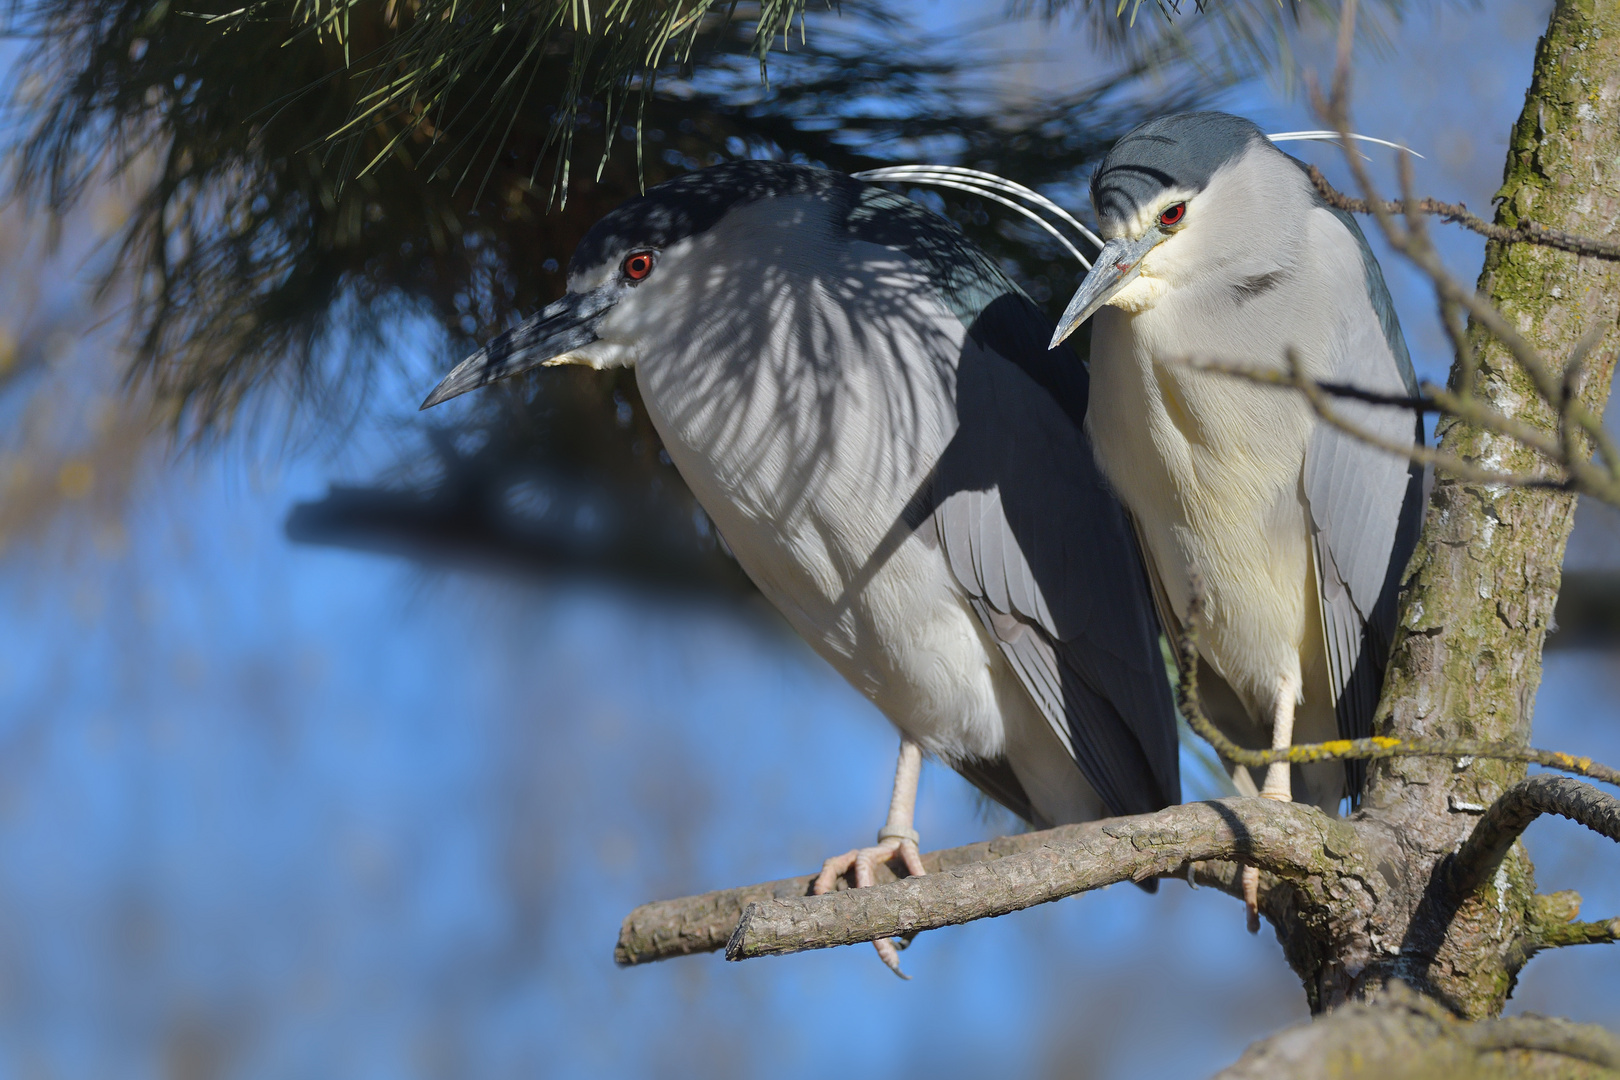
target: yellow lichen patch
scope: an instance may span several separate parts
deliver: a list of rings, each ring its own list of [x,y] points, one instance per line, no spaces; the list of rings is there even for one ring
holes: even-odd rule
[[[1319,744],[1317,750],[1321,755],[1329,756],[1347,753],[1353,750],[1353,743],[1349,740],[1333,740]]]
[[[75,460],[65,463],[58,472],[57,479],[58,490],[65,499],[80,499],[89,494],[94,482],[94,470],[88,461]]]

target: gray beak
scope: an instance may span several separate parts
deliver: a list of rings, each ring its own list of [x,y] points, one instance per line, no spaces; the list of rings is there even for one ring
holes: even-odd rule
[[[589,292],[567,294],[515,328],[502,334],[454,368],[419,407],[424,410],[465,393],[545,363],[598,340],[596,330],[602,318],[618,299],[618,290],[610,285]]]
[[[1155,246],[1165,238],[1165,234],[1151,227],[1137,239],[1116,239],[1108,241],[1098,255],[1089,274],[1082,282],[1060,320],[1049,347],[1055,348],[1140,273],[1141,259]]]

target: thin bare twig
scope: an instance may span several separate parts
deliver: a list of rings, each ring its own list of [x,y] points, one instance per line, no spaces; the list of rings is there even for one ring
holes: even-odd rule
[[[1464,204],[1445,202],[1431,197],[1413,200],[1385,201],[1381,205],[1386,213],[1406,215],[1413,211],[1436,216],[1446,223],[1455,224],[1493,240],[1506,243],[1527,243],[1606,260],[1620,260],[1620,244],[1543,227],[1533,222],[1525,221],[1513,228],[1490,223],[1473,214]],[[1374,211],[1369,200],[1351,197],[1337,190],[1315,165],[1308,165],[1307,173],[1323,200],[1335,208],[1352,213],[1371,215]]]
[[[1472,399],[1477,381],[1478,359],[1468,338],[1460,307],[1455,301],[1438,293],[1436,298],[1439,317],[1457,362],[1457,394],[1463,399]]]
[[[1289,352],[1290,370],[1257,368],[1213,362],[1194,362],[1195,369],[1300,392],[1322,420],[1365,443],[1383,451],[1427,465],[1471,483],[1566,490],[1573,486],[1572,480],[1490,470],[1436,448],[1384,439],[1351,421],[1331,406],[1330,398],[1347,398],[1384,406],[1452,412],[1441,403],[1432,386],[1424,386],[1424,396],[1413,398],[1381,394],[1342,384],[1322,384],[1302,373],[1295,353]],[[1457,410],[1481,413],[1493,424],[1499,417],[1505,427],[1517,425],[1528,436],[1543,445],[1535,447],[1561,463],[1558,445],[1545,435],[1517,421],[1464,402],[1445,391],[1440,392]]]
[[[1349,169],[1362,193],[1364,209],[1374,217],[1389,244],[1415,264],[1429,278],[1444,311],[1451,305],[1467,311],[1486,331],[1503,343],[1520,367],[1529,375],[1543,401],[1557,411],[1561,425],[1575,424],[1592,440],[1608,468],[1599,467],[1578,449],[1559,453],[1558,462],[1571,479],[1570,489],[1585,492],[1620,505],[1620,450],[1606,431],[1599,416],[1572,395],[1565,399],[1562,379],[1537,349],[1511,326],[1503,315],[1485,298],[1458,282],[1445,268],[1422,225],[1423,208],[1410,192],[1410,163],[1402,162],[1403,201],[1391,204],[1380,198],[1363,162],[1353,148],[1348,108],[1350,77],[1348,36],[1341,35],[1331,94],[1325,100],[1313,81],[1311,88],[1313,106],[1326,123],[1338,131]],[[1354,20],[1355,0],[1347,0],[1340,29]],[[1394,211],[1400,210],[1408,222],[1404,228],[1393,219]],[[1459,355],[1459,361],[1473,361],[1472,353]],[[1453,332],[1451,321],[1447,319],[1448,334]]]
[[[1323,401],[1323,397],[1353,400],[1386,407],[1438,413],[1459,417],[1485,429],[1513,438],[1561,467],[1565,459],[1565,444],[1534,426],[1486,406],[1476,398],[1466,397],[1431,383],[1420,384],[1418,396],[1387,394],[1341,383],[1319,382],[1304,374],[1296,353],[1288,352],[1289,370],[1253,367],[1216,361],[1188,361],[1192,368],[1302,393],[1324,419],[1355,437],[1398,455],[1436,466],[1475,482],[1585,490],[1575,483],[1483,470],[1461,459],[1426,448],[1381,440],[1335,412]],[[1607,490],[1589,492],[1607,498]]]
[[[1197,637],[1202,615],[1202,584],[1195,572],[1192,578],[1188,608],[1176,645],[1178,665],[1178,704],[1190,727],[1213,746],[1221,757],[1242,766],[1257,768],[1280,762],[1304,764],[1330,760],[1370,760],[1400,757],[1468,757],[1519,762],[1570,772],[1620,786],[1620,772],[1586,757],[1533,748],[1447,740],[1407,740],[1384,736],[1296,745],[1280,750],[1252,750],[1237,745],[1216,728],[1203,710],[1197,686]]]

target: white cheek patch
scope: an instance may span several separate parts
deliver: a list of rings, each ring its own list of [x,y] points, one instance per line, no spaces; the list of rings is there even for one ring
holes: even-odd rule
[[[1160,278],[1148,276],[1144,267],[1144,271],[1108,300],[1108,304],[1134,315],[1157,304],[1169,290],[1168,284]]]
[[[598,370],[633,365],[637,358],[636,351],[626,345],[608,341],[598,340],[543,362],[545,366],[578,365],[590,367]]]

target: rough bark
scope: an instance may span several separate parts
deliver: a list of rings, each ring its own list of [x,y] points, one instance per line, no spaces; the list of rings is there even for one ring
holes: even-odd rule
[[[816,874],[810,873],[791,878],[646,904],[635,909],[624,919],[615,951],[615,962],[624,967],[726,948],[747,908],[768,901],[809,897]],[[1101,823],[1089,823],[1015,835],[921,854],[924,867],[930,876],[1055,844],[1071,843]],[[1195,884],[1236,893],[1235,874],[1232,865],[1194,863],[1191,876]],[[902,868],[896,862],[878,864],[874,874],[878,888],[902,880]],[[834,896],[842,896],[849,884],[841,878]],[[1179,865],[1172,876],[1187,877],[1187,868]],[[853,896],[858,905],[865,900]]]
[[[1447,886],[1455,896],[1469,896],[1494,875],[1522,833],[1535,818],[1546,813],[1561,816],[1580,823],[1610,839],[1620,841],[1620,800],[1570,778],[1540,775],[1517,783],[1487,810],[1449,861]]]
[[[1521,1017],[1464,1023],[1433,1001],[1395,984],[1378,1004],[1357,1003],[1345,1006],[1327,1017],[1287,1029],[1250,1047],[1235,1064],[1217,1074],[1214,1080],[1358,1080],[1506,1080],[1510,1078],[1620,1078],[1620,1039],[1599,1027],[1540,1017]]]
[[[1542,646],[1555,601],[1576,499],[1560,492],[1467,484],[1441,476],[1431,499],[1422,540],[1409,571],[1401,624],[1385,687],[1379,732],[1409,738],[1529,741],[1532,706],[1540,681]],[[1385,831],[1404,856],[1390,866],[1403,898],[1367,929],[1380,946],[1360,955],[1333,957],[1300,971],[1317,1008],[1373,993],[1395,980],[1410,983],[1468,1018],[1496,1015],[1510,992],[1522,954],[1514,945],[1538,911],[1531,864],[1516,844],[1490,883],[1455,910],[1436,900],[1436,869],[1472,829],[1478,814],[1525,774],[1523,765],[1408,758],[1372,766],[1361,827]],[[1544,226],[1613,240],[1620,209],[1620,0],[1560,0],[1538,49],[1525,107],[1513,134],[1496,223],[1512,228],[1529,218]],[[1607,328],[1587,362],[1579,394],[1591,408],[1603,409],[1615,367],[1620,266],[1539,247],[1490,243],[1478,288],[1546,355],[1561,363],[1591,327]],[[1471,326],[1480,396],[1499,411],[1553,431],[1554,416],[1505,349]],[[1441,433],[1441,448],[1506,471],[1536,471],[1536,457],[1508,439],[1453,421]],[[1459,389],[1463,372],[1453,371],[1452,389]]]
[[[992,861],[978,861],[888,885],[817,896],[774,897],[749,903],[730,939],[726,956],[732,960],[855,943],[908,934],[1007,913],[1116,883],[1185,873],[1189,864],[1215,860],[1253,863],[1290,884],[1288,901],[1302,917],[1329,922],[1338,912],[1368,907],[1367,884],[1373,882],[1380,856],[1363,844],[1353,828],[1303,804],[1282,804],[1260,799],[1237,798],[1170,807],[1157,813],[1093,822],[1038,834],[1040,842]]]
[[[810,873],[787,879],[646,904],[635,909],[624,919],[615,951],[615,961],[623,967],[724,948],[749,905],[769,900],[809,896],[817,874]],[[956,867],[1000,858],[1039,846],[1048,834],[1028,833],[922,854],[924,869],[931,875]],[[903,876],[887,861],[875,866],[874,875],[877,886],[893,883]],[[1080,826],[1071,826],[1051,832],[1065,833]],[[839,879],[838,890],[847,888],[847,881]]]

